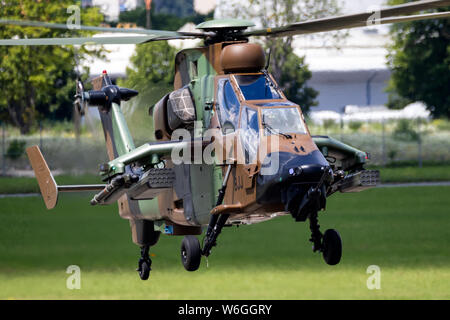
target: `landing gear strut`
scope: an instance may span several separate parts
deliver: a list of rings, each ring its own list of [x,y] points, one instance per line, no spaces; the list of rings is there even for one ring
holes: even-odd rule
[[[216,246],[216,242],[217,238],[221,232],[222,228],[224,227],[226,222],[229,217],[229,214],[220,214],[219,218],[217,215],[213,216],[208,227],[205,237],[204,245],[202,250],[202,254],[207,257],[210,255],[212,247]]]
[[[332,229],[327,229],[323,235],[320,231],[320,225],[318,224],[317,211],[308,216],[310,222],[311,238],[310,240],[313,244],[313,252],[319,251],[322,252],[323,257],[325,261],[328,265],[335,265],[339,263],[342,255],[342,243],[341,238],[339,234],[336,230]]]
[[[209,224],[205,235],[203,248],[201,251],[202,255],[208,257],[211,253],[212,247],[216,246],[216,241],[230,215],[228,214],[215,214],[211,216]],[[225,194],[227,182],[231,172],[232,166],[230,163],[227,168],[225,176],[223,180],[221,189],[219,191],[218,198],[216,203],[216,207],[222,204]]]
[[[320,226],[318,223],[318,216],[317,212],[314,212],[309,215],[310,228],[311,232],[311,237],[309,241],[313,243],[313,252],[320,251],[322,250],[322,240],[323,236],[321,232],[320,231]]]
[[[141,280],[147,280],[149,277],[151,269],[151,266],[152,262],[149,256],[149,250],[150,246],[141,246],[141,256],[138,263],[138,267],[136,270],[139,274]]]
[[[149,220],[138,220],[130,219],[130,225],[132,233],[133,241],[140,246],[140,257],[138,261],[138,267],[136,270],[142,280],[147,280],[150,274],[152,262],[149,255],[149,251],[150,247],[156,245],[160,236],[161,232],[154,230],[154,222]]]

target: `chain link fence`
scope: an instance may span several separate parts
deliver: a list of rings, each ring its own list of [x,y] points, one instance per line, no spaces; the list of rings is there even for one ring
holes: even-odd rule
[[[77,139],[73,137],[43,136],[10,136],[4,126],[2,126],[0,170],[2,176],[13,175],[32,175],[32,169],[25,152],[27,147],[35,145],[39,146],[51,170],[57,174],[62,173],[80,174],[89,173],[97,174],[99,165],[108,161],[105,143],[102,136],[98,138],[88,137],[81,137]]]
[[[398,119],[380,122],[366,122],[358,121],[346,123],[338,123],[331,120],[325,121],[320,125],[310,124],[310,130],[311,134],[321,134],[328,135],[345,143],[371,154],[370,164],[379,166],[408,164],[421,166],[425,163],[434,164],[445,164],[450,163],[450,123],[446,120],[418,120]]]
[[[335,124],[310,125],[310,132],[314,135],[328,135],[345,143],[369,153],[371,157],[370,164],[378,166],[401,164],[413,165],[450,163],[450,130],[437,127],[430,122],[419,124],[413,122],[400,124],[400,121],[391,121],[385,124],[364,123],[339,125]],[[0,168],[2,175],[32,175],[31,168],[25,153],[25,148],[34,145],[39,145],[52,171],[56,173],[64,173],[79,174],[90,173],[97,174],[99,165],[108,161],[103,133],[84,135],[78,139],[72,137],[59,136],[48,132],[29,136],[18,136],[9,133],[6,127],[2,124]]]

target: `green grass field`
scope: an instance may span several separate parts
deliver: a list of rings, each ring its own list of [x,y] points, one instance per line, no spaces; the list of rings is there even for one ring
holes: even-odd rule
[[[39,187],[37,181],[35,177],[0,177],[0,194],[6,194],[29,193],[39,193]],[[90,174],[76,175],[69,175],[65,174],[65,175],[56,176],[55,178],[56,182],[60,185],[79,184],[101,184],[102,182],[100,176]]]
[[[337,228],[343,239],[343,258],[338,266],[326,266],[320,254],[312,254],[307,223],[296,223],[288,216],[257,225],[226,228],[219,240],[219,245],[210,256],[208,269],[204,260],[198,272],[189,273],[182,267],[179,255],[180,237],[162,236],[157,246],[153,249],[153,269],[149,281],[141,281],[135,271],[139,250],[131,241],[128,222],[119,218],[115,207],[92,207],[88,205],[89,196],[62,195],[58,209],[47,212],[40,197],[14,198],[0,198],[0,299],[450,299],[450,206],[449,187],[413,187],[404,188],[373,189],[357,194],[338,194],[329,199],[327,210],[321,217],[320,222],[323,231],[328,228]],[[81,269],[81,290],[66,289],[66,267],[77,264]],[[381,290],[367,290],[366,281],[369,276],[366,272],[368,265],[378,265],[381,269]]]
[[[423,167],[413,166],[389,167],[378,167],[374,169],[380,170],[381,183],[396,183],[419,182],[423,182],[450,181],[450,165],[443,164],[441,165],[424,165]]]

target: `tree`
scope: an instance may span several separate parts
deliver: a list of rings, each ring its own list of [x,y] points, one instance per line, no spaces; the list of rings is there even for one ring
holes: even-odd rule
[[[244,3],[241,2],[230,5],[230,0],[225,1],[221,1],[216,11],[220,12],[221,17],[232,18],[240,18],[254,21],[260,28],[277,27],[300,21],[310,20],[332,15],[337,15],[339,11],[336,0],[306,0],[302,1],[292,0],[274,0],[270,1],[260,0],[249,0]],[[307,82],[312,76],[310,71],[304,61],[304,57],[298,57],[294,52],[292,46],[293,37],[274,38],[267,37],[260,39],[266,49],[271,52],[270,71],[289,99],[299,104],[304,112],[308,112],[311,107],[317,105],[316,99],[318,92],[312,88],[307,86]],[[331,37],[335,39],[341,39],[345,33],[330,33]]]
[[[148,87],[156,85],[172,85],[174,77],[174,60],[176,52],[175,48],[171,47],[166,41],[158,41],[137,45],[136,50],[130,60],[132,66],[126,68],[127,79],[124,81],[120,81],[120,84],[132,88],[140,90],[144,90]]]
[[[8,114],[10,120],[15,126],[19,127],[22,134],[28,133],[38,117],[61,114],[64,118],[72,112],[71,99],[74,93],[74,86],[76,54],[79,62],[89,54],[101,54],[99,49],[89,50],[85,48],[76,49],[71,46],[0,46],[0,86],[2,90],[0,97],[0,112]],[[2,0],[0,8],[0,16],[4,19],[45,21],[60,23],[65,23],[70,16],[67,12],[67,8],[75,2],[66,0],[56,2],[50,1],[36,1]],[[10,25],[0,25],[0,38],[6,39],[16,37],[22,38],[57,37],[72,36],[76,34],[90,34],[86,32],[77,33],[72,30],[60,30],[44,28],[14,26]],[[87,22],[97,26],[104,18],[95,7],[81,11],[81,22]],[[63,91],[65,96],[60,96]]]
[[[394,43],[389,47],[388,64],[393,73],[388,85],[389,96],[389,106],[393,108],[400,108],[414,101],[423,101],[434,117],[445,117],[450,118],[450,96],[448,92],[450,85],[450,19],[438,19],[434,20],[424,20],[392,25],[390,32]],[[390,0],[389,4],[393,5],[407,2],[404,0]],[[450,7],[439,9],[439,11],[449,11]]]
[[[284,48],[281,50],[272,49],[275,55],[271,61],[271,70],[281,70],[277,72],[273,72],[274,77],[278,77],[277,83],[278,82],[286,96],[292,101],[301,106],[302,110],[307,114],[310,108],[311,107],[317,105],[316,99],[318,92],[306,84],[313,74],[310,71],[304,61],[304,57],[299,57],[291,50]],[[285,62],[283,65],[279,66],[275,60],[281,56],[283,56]]]
[[[167,93],[173,90],[174,69],[176,49],[172,47],[165,41],[157,41],[137,45],[135,52],[130,60],[130,65],[126,70],[127,79],[118,79],[118,86],[131,88],[139,91],[139,95],[135,98],[121,104],[121,107],[129,123],[134,124],[130,127],[130,131],[134,139],[137,144],[144,143],[149,139],[153,139],[153,123],[148,117],[148,107],[154,104]]]

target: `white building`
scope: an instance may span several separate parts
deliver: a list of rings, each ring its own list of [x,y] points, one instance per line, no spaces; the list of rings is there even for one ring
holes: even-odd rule
[[[312,77],[308,84],[319,92],[318,100],[319,104],[315,110],[329,110],[342,111],[345,105],[382,105],[387,103],[388,95],[385,91],[386,86],[390,76],[386,57],[388,53],[386,47],[390,40],[387,28],[380,27],[376,28],[361,28],[348,31],[349,35],[342,44],[342,48],[338,49],[331,47],[323,46],[320,39],[312,40],[299,39],[294,42],[295,53],[301,56],[305,56],[305,61],[312,72]]]
[[[318,107],[312,110],[331,110],[342,112],[346,105],[383,105],[387,103],[388,97],[385,91],[386,85],[391,73],[387,67],[387,51],[386,47],[390,40],[387,26],[375,26],[377,27],[351,29],[347,38],[339,44],[341,49],[336,49],[332,44],[326,44],[323,36],[295,36],[293,43],[295,53],[300,56],[305,56],[305,61],[312,72],[312,78],[308,81],[309,86],[319,91],[318,102]],[[340,1],[342,15],[363,12],[372,12],[377,8],[382,7],[386,0],[344,0]],[[225,11],[228,7],[228,3],[239,4],[243,0],[226,0]],[[215,17],[222,17],[221,6],[215,12]]]
[[[312,111],[310,114],[310,119],[317,124],[323,124],[324,120],[332,120],[336,123],[363,122],[383,122],[387,120],[408,119],[412,120],[420,118],[423,119],[429,119],[431,115],[425,104],[417,101],[406,106],[402,109],[395,110],[389,109],[383,105],[363,106],[363,107],[352,105],[347,105],[342,113],[330,110]]]
[[[99,7],[101,12],[105,15],[105,19],[108,21],[117,21],[121,11],[132,10],[136,8],[139,0],[82,0],[82,6],[94,6]]]
[[[312,77],[308,84],[319,92],[318,100],[319,106],[312,110],[331,110],[343,112],[346,105],[385,105],[389,99],[385,89],[390,76],[390,72],[387,66],[387,46],[390,41],[388,25],[351,29],[340,50],[329,46],[324,46],[320,38],[313,39],[306,37],[298,37],[294,43],[295,53],[301,56],[305,55],[305,60],[312,72]],[[384,0],[346,0],[342,10],[343,14],[371,11],[383,5]]]

